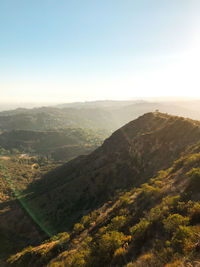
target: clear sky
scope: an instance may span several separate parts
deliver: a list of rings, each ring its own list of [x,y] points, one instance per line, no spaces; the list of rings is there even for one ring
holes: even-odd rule
[[[200,1],[195,0],[72,0],[0,0],[0,101],[12,102],[16,101],[47,102],[67,102],[84,100],[107,99],[126,99],[135,97],[174,96],[200,96]]]

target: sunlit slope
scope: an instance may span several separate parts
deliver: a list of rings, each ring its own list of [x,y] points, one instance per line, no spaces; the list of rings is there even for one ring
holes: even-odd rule
[[[31,184],[27,190],[27,196],[26,201],[33,207],[35,212],[43,215],[43,223],[47,229],[51,229],[54,233],[71,229],[73,225],[81,216],[98,207],[106,201],[110,200],[118,191],[128,190],[134,186],[138,186],[143,183],[148,179],[156,175],[158,170],[167,168],[190,146],[196,143],[200,138],[200,129],[199,122],[194,121],[159,113],[148,113],[129,123],[114,133],[105,141],[103,145],[88,156],[82,156],[46,174],[43,179]]]
[[[115,266],[127,266],[131,267],[152,266],[166,267],[173,266],[200,266],[200,146],[198,141],[197,144],[192,145],[182,152],[182,156],[172,163],[168,169],[159,172],[154,178],[146,177],[146,183],[135,187],[106,203],[94,211],[81,218],[75,225],[72,232],[59,234],[37,247],[29,248],[13,256],[9,260],[10,266],[82,266],[86,267]]]

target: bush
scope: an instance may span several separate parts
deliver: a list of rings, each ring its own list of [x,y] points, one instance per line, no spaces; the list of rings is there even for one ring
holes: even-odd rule
[[[75,224],[73,229],[75,234],[78,234],[84,230],[84,225],[80,223],[76,223],[78,224]]]
[[[123,216],[118,216],[114,217],[111,221],[111,228],[115,230],[119,230],[121,228],[125,225],[127,219],[126,217],[122,215]]]
[[[64,233],[60,233],[58,234],[53,236],[50,240],[50,241],[54,241],[59,240],[63,242],[69,240],[70,236],[67,232],[62,232]]]
[[[191,180],[190,179],[190,183],[187,189],[187,191],[191,191],[191,193],[193,193],[198,192],[200,185],[200,168],[194,168],[188,172],[187,175]]]
[[[97,246],[99,257],[101,260],[102,265],[103,263],[106,264],[106,263],[111,261],[113,256],[114,252],[120,247],[127,241],[126,237],[123,233],[116,231],[111,231],[107,232],[101,236],[100,237],[98,241]]]
[[[197,201],[191,208],[190,207],[188,211],[191,221],[191,223],[194,224],[200,223],[200,205]]]
[[[185,226],[179,226],[178,229],[173,235],[171,242],[172,248],[173,246],[174,251],[176,251],[180,253],[184,252],[183,251],[183,249],[189,237],[191,237],[192,233],[191,229],[189,227]]]
[[[130,202],[130,195],[131,194],[127,193],[121,196],[120,197],[119,199],[120,201],[121,206],[127,206]]]
[[[186,167],[190,167],[192,164],[194,167],[194,163],[199,163],[200,161],[200,153],[195,153],[197,154],[194,154],[190,156],[187,158],[185,164],[188,166]]]
[[[167,231],[167,232],[171,233],[175,231],[176,231],[176,230],[179,226],[183,226],[188,224],[189,223],[189,219],[186,217],[184,217],[179,214],[172,214],[171,216],[171,214],[167,217],[168,218],[163,220],[164,227]]]
[[[91,216],[89,215],[85,215],[87,216],[83,216],[81,220],[81,224],[85,225],[83,226],[88,226],[91,220]]]
[[[139,223],[134,226],[131,229],[130,227],[130,232],[132,236],[132,239],[134,243],[134,247],[138,249],[140,249],[142,244],[144,243],[148,235],[148,231],[150,224],[150,222],[143,218],[142,218]]]
[[[150,198],[152,199],[150,200],[154,200],[160,197],[162,193],[162,189],[161,188],[157,186],[153,186],[146,183],[141,186],[142,192],[144,195]],[[160,187],[160,184],[159,185]]]

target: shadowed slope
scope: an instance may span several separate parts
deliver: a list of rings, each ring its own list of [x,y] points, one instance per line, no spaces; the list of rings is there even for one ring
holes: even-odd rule
[[[112,198],[118,190],[127,190],[134,186],[138,186],[148,178],[156,175],[158,170],[168,168],[174,160],[178,159],[181,153],[191,145],[195,144],[200,138],[200,129],[199,122],[194,121],[159,113],[148,113],[129,123],[117,131],[109,138],[105,141],[103,145],[88,156],[82,156],[54,170],[46,175],[43,179],[32,185],[28,191],[33,193],[26,200],[33,207],[36,213],[43,214],[44,219],[43,224],[52,231],[56,232],[70,229],[74,222],[76,222],[80,216],[97,207],[106,201]]]
[[[117,197],[111,201],[104,203],[101,207],[81,218],[79,222],[74,225],[74,229],[70,234],[66,233],[58,234],[52,239],[45,242],[39,246],[32,248],[28,248],[8,259],[12,266],[47,266],[51,267],[58,266],[65,267],[63,266],[99,267],[103,266],[116,267],[128,266],[132,267],[151,266],[165,267],[180,266],[200,266],[200,151],[200,138],[197,143],[188,148],[178,160],[174,161],[169,169],[160,171],[156,177],[147,179],[145,183]]]

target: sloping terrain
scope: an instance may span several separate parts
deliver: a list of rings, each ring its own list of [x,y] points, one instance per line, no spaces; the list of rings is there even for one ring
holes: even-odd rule
[[[79,128],[66,128],[68,129],[63,129],[47,131],[19,130],[6,131],[0,134],[0,154],[5,150],[11,152],[16,151],[19,153],[33,153],[52,157],[55,160],[60,160],[65,161],[82,154],[87,154],[92,151],[100,145],[108,134],[108,132],[104,131],[96,131],[87,129],[87,130]]]
[[[130,191],[123,193],[86,216],[82,217],[80,221],[74,225],[73,231],[70,234],[66,233],[58,234],[51,239],[36,247],[30,247],[17,254],[12,256],[8,261],[11,266],[57,266],[61,267],[68,266],[96,267],[105,266],[120,266],[137,267],[156,266],[160,267],[189,266],[200,266],[200,147],[199,143],[196,144],[186,149],[178,160],[174,161],[168,169],[160,171],[156,177],[147,179],[147,182],[137,187],[133,187]]]
[[[7,258],[10,253],[13,253],[21,249],[30,244],[37,244],[49,236],[39,225],[39,220],[34,215],[31,208],[23,200],[23,196],[22,191],[25,190],[28,184],[40,178],[46,172],[58,166],[54,164],[45,164],[38,162],[36,164],[36,157],[28,159],[21,158],[11,156],[13,157],[1,157],[0,160],[0,243],[1,241],[0,250],[0,260]]]
[[[150,177],[154,177],[158,170],[168,168],[181,154],[185,149],[194,144],[200,139],[200,129],[199,122],[194,121],[159,113],[148,113],[129,123],[114,133],[104,142],[102,146],[89,155],[79,157],[55,169],[36,182],[31,184],[26,191],[27,195],[25,201],[34,208],[36,215],[43,214],[43,219],[42,224],[50,233],[55,233],[71,229],[74,223],[83,215],[100,206],[105,202],[111,199],[117,192],[130,189],[134,186],[138,186],[145,182]]]
[[[155,266],[164,266],[165,263],[181,260],[190,252],[192,256],[188,256],[188,261],[197,260],[198,243],[198,216],[199,187],[198,182],[200,154],[200,122],[160,113],[148,113],[129,123],[112,134],[98,149],[86,156],[81,156],[63,165],[57,167],[53,164],[47,165],[39,160],[35,162],[36,158],[25,159],[17,157],[5,158],[1,159],[1,219],[0,226],[2,247],[0,256],[1,260],[29,245],[35,246],[49,237],[50,239],[35,247],[29,247],[11,257],[7,264],[17,266],[78,266],[122,266],[126,264],[139,264],[134,266]],[[175,238],[177,234],[186,238],[183,244],[179,247]],[[187,228],[181,228],[179,233],[175,231],[179,225]],[[157,257],[160,252],[163,262]],[[159,246],[161,250],[157,251]]]

